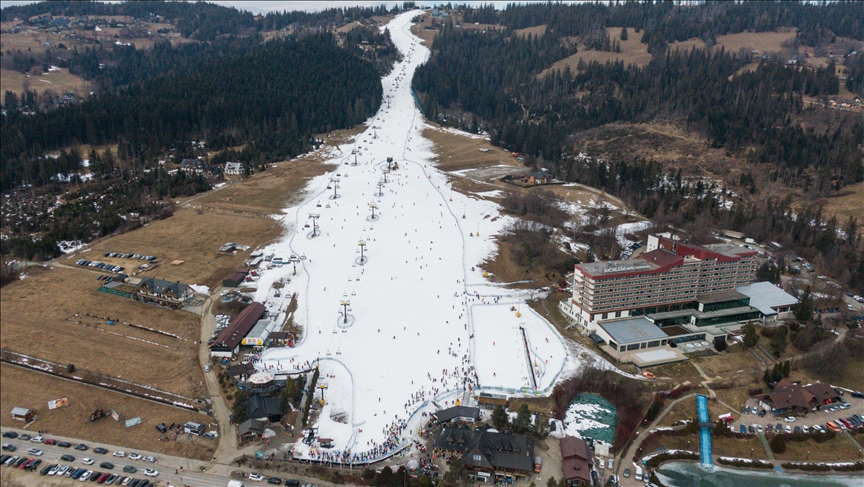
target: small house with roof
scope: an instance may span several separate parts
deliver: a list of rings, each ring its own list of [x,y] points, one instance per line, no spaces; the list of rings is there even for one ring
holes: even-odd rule
[[[139,301],[147,303],[151,303],[172,308],[181,308],[193,295],[193,290],[188,286],[178,281],[171,281],[150,277],[144,277],[141,280],[135,293],[133,293],[132,298]]]
[[[518,435],[510,432],[502,433],[491,430],[477,431],[465,451],[463,461],[466,469],[476,472],[477,477],[489,476],[494,481],[501,480],[512,481],[514,476],[523,476],[532,475],[534,468],[534,441],[523,435]]]
[[[259,439],[264,433],[265,427],[264,423],[256,419],[248,419],[238,425],[238,436],[243,443]]]
[[[203,174],[207,170],[208,166],[206,162],[199,159],[182,159],[180,166],[180,170],[188,174]]]
[[[588,486],[592,485],[591,472],[593,462],[591,452],[587,443],[581,438],[567,436],[560,439],[560,446],[562,458],[562,479],[567,486],[574,487]]]
[[[225,175],[243,175],[244,172],[242,164],[239,162],[226,162],[224,172]]]
[[[432,414],[432,418],[436,420],[440,424],[456,422],[469,423],[473,423],[479,421],[480,417],[480,409],[475,407],[459,406],[456,406],[438,411]]]

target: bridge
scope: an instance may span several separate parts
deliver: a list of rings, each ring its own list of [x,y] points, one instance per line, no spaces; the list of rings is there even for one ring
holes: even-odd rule
[[[711,430],[715,425],[709,421],[707,398],[705,395],[696,395],[697,405],[698,421],[700,433],[700,459],[702,467],[713,467],[711,436]]]

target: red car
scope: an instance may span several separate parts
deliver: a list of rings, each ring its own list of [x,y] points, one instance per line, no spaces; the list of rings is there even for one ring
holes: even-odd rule
[[[110,475],[109,473],[103,473],[97,478],[97,482],[98,484],[102,484]]]
[[[46,445],[56,445],[57,443],[58,442],[54,439],[48,439],[44,441],[45,446]]]
[[[849,421],[845,419],[839,419],[840,422],[849,429],[854,429],[854,425]]]
[[[25,461],[21,462],[18,468],[22,469],[26,469],[26,468],[29,464],[34,462],[35,460],[34,458],[30,458]]]

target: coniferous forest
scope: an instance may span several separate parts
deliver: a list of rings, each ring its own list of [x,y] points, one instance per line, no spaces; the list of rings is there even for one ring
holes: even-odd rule
[[[683,6],[668,3],[627,2],[610,4],[553,4],[511,5],[500,11],[490,7],[464,8],[463,22],[504,26],[500,29],[468,30],[444,20],[435,39],[430,61],[416,72],[413,85],[426,115],[440,123],[489,134],[492,143],[522,155],[528,165],[549,168],[559,179],[599,187],[621,198],[646,217],[704,234],[715,228],[741,229],[758,239],[775,239],[810,259],[820,256],[839,272],[837,278],[860,290],[864,288],[864,252],[856,236],[858,220],[843,221],[787,197],[761,197],[751,175],[767,175],[764,179],[801,193],[827,197],[864,180],[862,161],[864,122],[859,114],[814,108],[804,101],[815,99],[823,105],[838,94],[840,85],[835,62],[846,67],[846,89],[864,96],[864,53],[850,49],[823,67],[801,67],[784,59],[743,50],[734,53],[712,48],[718,35],[798,29],[790,48],[805,46],[828,52],[844,38],[864,41],[864,4],[849,2],[821,4],[790,2],[716,2]],[[675,123],[719,149],[748,162],[750,179],[741,176],[745,196],[728,205],[727,188],[682,184],[680,173],[646,156],[622,160],[600,160],[581,156],[575,135],[613,122],[635,124],[654,122]],[[580,63],[577,70],[546,71],[555,61],[578,51],[572,36],[578,36],[581,48],[615,52],[617,39],[610,39],[605,28],[641,33],[652,59],[644,66],[628,65],[621,61]],[[706,49],[669,49],[671,43],[696,38],[705,42]],[[520,35],[513,30],[546,25],[543,35]]]

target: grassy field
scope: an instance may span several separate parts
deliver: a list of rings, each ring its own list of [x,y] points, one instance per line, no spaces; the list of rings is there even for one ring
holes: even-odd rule
[[[99,241],[92,246],[93,251],[80,253],[57,260],[62,263],[72,265],[79,258],[104,261],[111,260],[131,272],[143,262],[136,259],[104,259],[104,252],[142,253],[156,256],[161,263],[158,267],[140,275],[193,284],[199,284],[214,287],[221,284],[221,280],[242,263],[255,247],[271,241],[281,235],[282,228],[278,221],[263,216],[216,209],[179,209],[172,218],[152,221],[142,228]],[[221,255],[216,252],[226,241],[251,246],[247,251],[238,251],[236,255]],[[169,265],[173,260],[184,260],[185,264],[178,266]]]
[[[0,337],[4,348],[57,363],[73,363],[80,368],[191,397],[203,396],[206,390],[201,384],[203,377],[197,359],[197,344],[200,334],[197,315],[182,311],[175,311],[134,302],[129,299],[97,292],[98,283],[93,272],[56,266],[53,270],[32,268],[27,271],[25,279],[7,285],[0,296],[3,315]],[[121,324],[107,325],[105,320],[84,316],[84,312],[156,329],[178,335],[179,339]]]
[[[618,61],[622,61],[627,65],[646,66],[652,57],[648,52],[646,44],[641,43],[643,32],[635,32],[628,28],[628,40],[624,41],[620,40],[621,27],[607,27],[607,32],[611,39],[615,39],[619,42],[621,49],[620,53],[600,51],[587,49],[577,41],[579,52],[556,62],[537,76],[542,78],[551,71],[562,70],[568,65],[574,76],[577,72],[580,59],[586,63],[597,62],[602,63]]]
[[[847,221],[851,215],[860,220],[861,216],[862,201],[864,203],[864,181],[846,186],[833,197],[821,199],[814,203],[823,206],[823,211],[830,214],[836,214],[839,221]]]
[[[547,29],[547,25],[539,25],[521,29],[517,29],[513,31],[515,34],[521,38],[524,38],[530,35],[534,36],[535,38],[544,36]]]
[[[696,397],[690,397],[679,402],[673,406],[661,420],[658,424],[659,427],[670,426],[681,420],[696,420],[697,415],[696,406]],[[669,400],[666,404],[672,403]]]
[[[89,82],[76,75],[70,74],[67,68],[58,68],[58,70],[45,73],[40,76],[25,74],[9,69],[0,69],[0,92],[12,91],[18,95],[29,90],[41,94],[49,90],[53,91],[55,95],[61,95],[67,92],[71,92],[81,97],[87,97],[91,89]]]
[[[760,55],[769,52],[776,52],[784,50],[782,43],[789,41],[795,38],[796,32],[794,29],[786,32],[746,32],[716,36],[716,43],[712,50],[725,49],[726,52],[736,53],[741,49],[750,50],[758,50]],[[705,47],[705,43],[701,39],[695,38],[686,41],[674,42],[669,45],[669,49],[682,49],[687,50],[694,47],[702,49]]]
[[[187,411],[114,392],[45,375],[6,364],[1,364],[0,375],[3,386],[0,390],[0,409],[7,411],[18,406],[37,410],[39,418],[29,429],[34,430],[45,430],[50,434],[79,438],[86,441],[97,441],[143,449],[172,455],[185,456],[200,459],[210,459],[207,448],[216,448],[218,440],[198,439],[191,443],[183,437],[174,442],[172,433],[169,441],[159,441],[160,434],[155,428],[156,424],[192,421],[207,424],[210,417],[199,413]],[[91,424],[89,420],[90,413],[99,408],[117,411],[122,422],[118,423],[108,416]],[[47,410],[47,401],[62,397],[69,398],[69,407],[52,410]],[[21,423],[12,419],[9,414],[3,414],[0,422],[4,426],[21,428]],[[140,416],[142,423],[127,429],[122,421]]]

